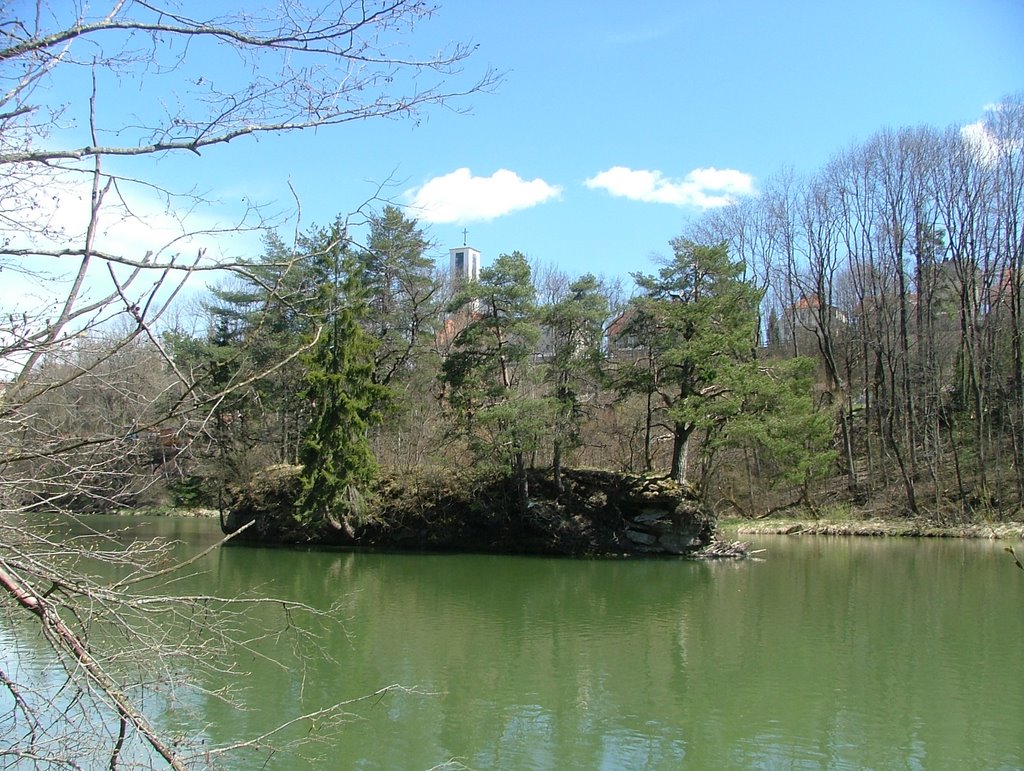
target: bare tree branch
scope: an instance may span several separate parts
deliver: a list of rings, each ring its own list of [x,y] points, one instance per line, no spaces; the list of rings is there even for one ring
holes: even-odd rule
[[[16,732],[3,735],[0,763],[116,768],[129,762],[141,739],[156,760],[180,769],[201,756],[196,748],[175,743],[155,727],[145,697],[179,687],[181,668],[238,675],[234,667],[209,654],[213,646],[267,658],[280,640],[321,655],[317,628],[336,629],[336,613],[257,594],[226,598],[175,590],[207,551],[183,562],[171,560],[168,544],[90,534],[57,540],[33,517],[34,513],[113,509],[136,505],[182,474],[179,462],[202,444],[213,444],[216,426],[235,417],[226,406],[297,362],[320,339],[320,325],[309,319],[308,337],[270,361],[242,369],[214,387],[176,357],[168,341],[167,320],[191,277],[219,270],[247,278],[287,313],[302,313],[303,292],[257,270],[251,255],[222,255],[195,240],[266,230],[267,208],[246,200],[227,226],[198,219],[218,202],[200,190],[176,190],[157,176],[151,159],[208,157],[218,146],[243,140],[380,118],[416,118],[430,108],[463,109],[465,96],[490,89],[498,80],[491,70],[473,79],[460,72],[474,48],[460,44],[435,47],[412,35],[435,11],[426,0],[267,0],[267,7],[220,10],[166,0],[110,0],[94,5],[46,0],[14,5],[0,0],[7,17],[0,22],[0,272],[26,281],[40,301],[5,309],[0,318],[0,601],[5,620],[33,619],[64,677],[55,692],[8,667],[0,672],[0,686],[18,721]],[[349,701],[283,720],[280,729],[204,752],[204,758],[275,742],[283,730],[301,721],[342,720]],[[137,223],[150,238],[142,247],[125,248],[106,233],[119,223]],[[241,620],[255,605],[276,611],[275,622],[243,633]],[[141,87],[131,105],[103,98],[129,81]],[[150,221],[154,197],[172,226],[161,236]],[[119,579],[101,578],[96,564],[117,567]],[[279,275],[288,278],[293,257],[283,257]],[[194,63],[215,59],[218,66],[198,71]]]

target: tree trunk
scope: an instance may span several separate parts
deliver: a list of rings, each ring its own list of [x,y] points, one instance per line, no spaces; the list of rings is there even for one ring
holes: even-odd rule
[[[521,514],[525,515],[528,509],[529,503],[529,486],[525,461],[525,454],[521,451],[517,451],[514,458],[517,489],[517,496],[518,506]]]
[[[1024,441],[1021,437],[1021,430],[1024,425],[1024,300],[1022,294],[1024,287],[1020,274],[1024,268],[1024,262],[1019,257],[1009,272],[1009,301],[1011,326],[1012,360],[1013,372],[1011,377],[1012,391],[1008,413],[1011,430],[1018,506],[1024,506]]]
[[[673,433],[673,441],[672,462],[670,474],[671,478],[680,483],[686,483],[687,467],[687,453],[689,440],[693,430],[692,426],[687,424],[675,423]]]
[[[553,443],[553,458],[552,463],[553,479],[556,495],[556,499],[560,499],[564,492],[561,473],[562,469],[562,443],[560,438],[556,436]]]

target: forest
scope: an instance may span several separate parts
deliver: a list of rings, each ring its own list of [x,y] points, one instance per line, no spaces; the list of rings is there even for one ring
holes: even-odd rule
[[[302,509],[311,517],[359,503],[375,473],[508,474],[515,477],[525,506],[527,469],[559,475],[564,466],[661,473],[692,485],[717,512],[756,518],[797,506],[813,514],[852,507],[860,516],[923,516],[946,524],[1019,515],[1024,498],[1024,229],[1024,100],[1007,97],[976,127],[886,129],[840,152],[813,174],[779,173],[756,196],[710,212],[689,223],[655,273],[618,277],[574,276],[515,251],[497,256],[469,281],[453,274],[428,233],[411,215],[390,204],[370,213],[359,233],[346,216],[291,239],[268,231],[263,248],[196,302],[179,304],[151,334],[131,334],[138,306],[41,353],[4,395],[3,468],[7,508],[217,507],[225,491],[274,464],[301,464],[305,470]]]

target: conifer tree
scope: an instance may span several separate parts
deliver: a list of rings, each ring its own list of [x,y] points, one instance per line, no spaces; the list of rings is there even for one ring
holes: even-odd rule
[[[756,338],[757,312],[760,293],[752,284],[743,280],[743,264],[730,260],[726,244],[702,245],[683,238],[671,241],[675,257],[654,276],[634,274],[634,280],[645,293],[640,301],[641,317],[655,320],[647,329],[655,366],[658,391],[670,420],[673,440],[671,477],[686,482],[688,449],[691,436],[702,426],[713,411],[713,402],[732,388],[738,364],[751,358]]]
[[[308,253],[310,275],[315,279],[317,302],[322,309],[322,323],[318,326],[316,343],[307,361],[304,395],[311,405],[312,417],[300,452],[302,491],[296,507],[299,520],[315,527],[325,522],[340,528],[342,519],[361,514],[363,496],[374,475],[375,463],[367,432],[371,425],[380,420],[379,408],[385,400],[387,389],[373,382],[373,353],[375,342],[362,326],[360,321],[367,315],[367,295],[356,260],[347,245],[345,228],[339,221],[330,228],[316,231],[303,241]]]
[[[306,410],[300,395],[303,373],[299,354],[305,340],[309,339],[314,314],[308,305],[315,299],[302,289],[310,282],[303,274],[304,265],[275,232],[265,236],[263,254],[249,261],[230,279],[211,288],[210,295],[201,305],[207,332],[197,337],[173,331],[163,335],[179,366],[189,371],[195,380],[194,394],[211,405],[211,412],[201,427],[213,450],[200,476],[210,476],[221,486],[247,479],[255,468],[274,463],[295,463]]]
[[[441,281],[433,274],[433,261],[425,254],[431,245],[417,221],[406,217],[398,207],[385,206],[382,212],[369,218],[371,229],[367,247],[358,256],[363,280],[368,292],[368,311],[365,324],[378,343],[374,353],[374,382],[386,385],[410,371],[417,358],[427,347],[426,343],[433,340],[434,324],[439,313],[438,300]]]
[[[779,479],[800,486],[802,501],[810,507],[809,483],[827,472],[836,455],[831,451],[832,415],[816,410],[811,397],[814,361],[802,357],[768,367],[756,357],[759,290],[743,277],[743,263],[730,260],[726,244],[707,246],[682,238],[673,240],[674,258],[655,276],[635,275],[637,283],[645,292],[633,333],[640,335],[651,352],[650,369],[673,435],[672,478],[687,482],[687,449],[693,435],[702,436],[701,457],[706,474],[716,450],[725,446],[753,448],[779,469]]]
[[[791,485],[799,491],[798,501],[816,515],[811,493],[811,484],[827,476],[836,462],[837,453],[833,445],[834,415],[831,411],[816,408],[813,399],[816,363],[811,357],[796,357],[766,364],[755,359],[741,363],[734,369],[729,390],[718,397],[703,421],[705,432],[704,455],[708,462],[719,448],[744,448],[756,454],[768,489]]]
[[[480,281],[466,285],[448,308],[464,325],[453,341],[453,350],[443,364],[443,374],[450,404],[457,410],[462,430],[479,462],[494,457],[511,469],[517,484],[519,506],[525,510],[529,496],[525,457],[537,447],[545,429],[548,401],[529,396],[526,390],[526,363],[535,350],[539,332],[535,301],[536,293],[529,264],[523,254],[501,254],[491,267],[481,270]]]
[[[554,410],[553,454],[552,467],[555,486],[558,493],[562,492],[561,475],[563,452],[577,448],[581,442],[580,427],[584,414],[583,406],[585,389],[594,389],[602,358],[601,345],[604,322],[608,314],[608,302],[600,281],[591,274],[586,274],[570,284],[566,296],[546,308],[543,316],[545,332],[549,339],[549,344],[546,378],[553,388]]]

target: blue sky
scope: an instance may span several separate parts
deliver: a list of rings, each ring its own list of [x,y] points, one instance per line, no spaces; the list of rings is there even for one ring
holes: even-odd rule
[[[387,183],[384,194],[420,218],[445,261],[448,247],[462,244],[464,227],[486,265],[500,253],[518,250],[540,263],[556,265],[571,275],[592,272],[613,276],[656,270],[654,259],[704,208],[757,192],[769,177],[786,169],[812,173],[836,153],[886,127],[965,125],[979,120],[986,106],[1024,87],[1024,0],[888,0],[769,2],[750,0],[652,0],[633,3],[449,0],[403,44],[421,52],[455,39],[479,46],[465,66],[467,81],[493,67],[505,74],[497,89],[457,104],[469,114],[435,108],[417,123],[381,120],[290,135],[249,138],[205,150],[202,158],[173,156],[156,163],[154,173],[179,185],[211,192],[225,209],[202,215],[227,224],[243,199],[266,203],[287,233],[300,209],[302,228],[352,210]],[[126,88],[119,97],[100,102],[102,110],[133,109],[149,94]],[[141,250],[157,235],[155,226],[137,228],[127,237]],[[201,73],[218,62],[194,61],[188,66]]]
[[[507,73],[496,93],[473,97],[469,116],[435,112],[422,124],[376,123],[281,143],[289,148],[267,166],[262,181],[272,186],[288,175],[303,201],[303,217],[323,220],[372,191],[372,182],[391,177],[398,202],[435,201],[438,208],[419,212],[441,248],[462,244],[462,228],[487,262],[499,253],[518,249],[537,261],[554,263],[573,275],[592,270],[614,276],[655,268],[650,256],[668,252],[667,241],[680,233],[689,219],[727,195],[753,194],[767,177],[786,168],[812,173],[839,151],[885,127],[964,124],[979,120],[986,105],[1024,87],[1024,3],[1019,0],[884,0],[781,2],[683,0],[635,3],[448,0],[424,33],[475,42],[480,48],[467,70],[490,65]],[[657,175],[662,179],[657,192],[644,185]],[[291,155],[307,143],[310,155]]]

